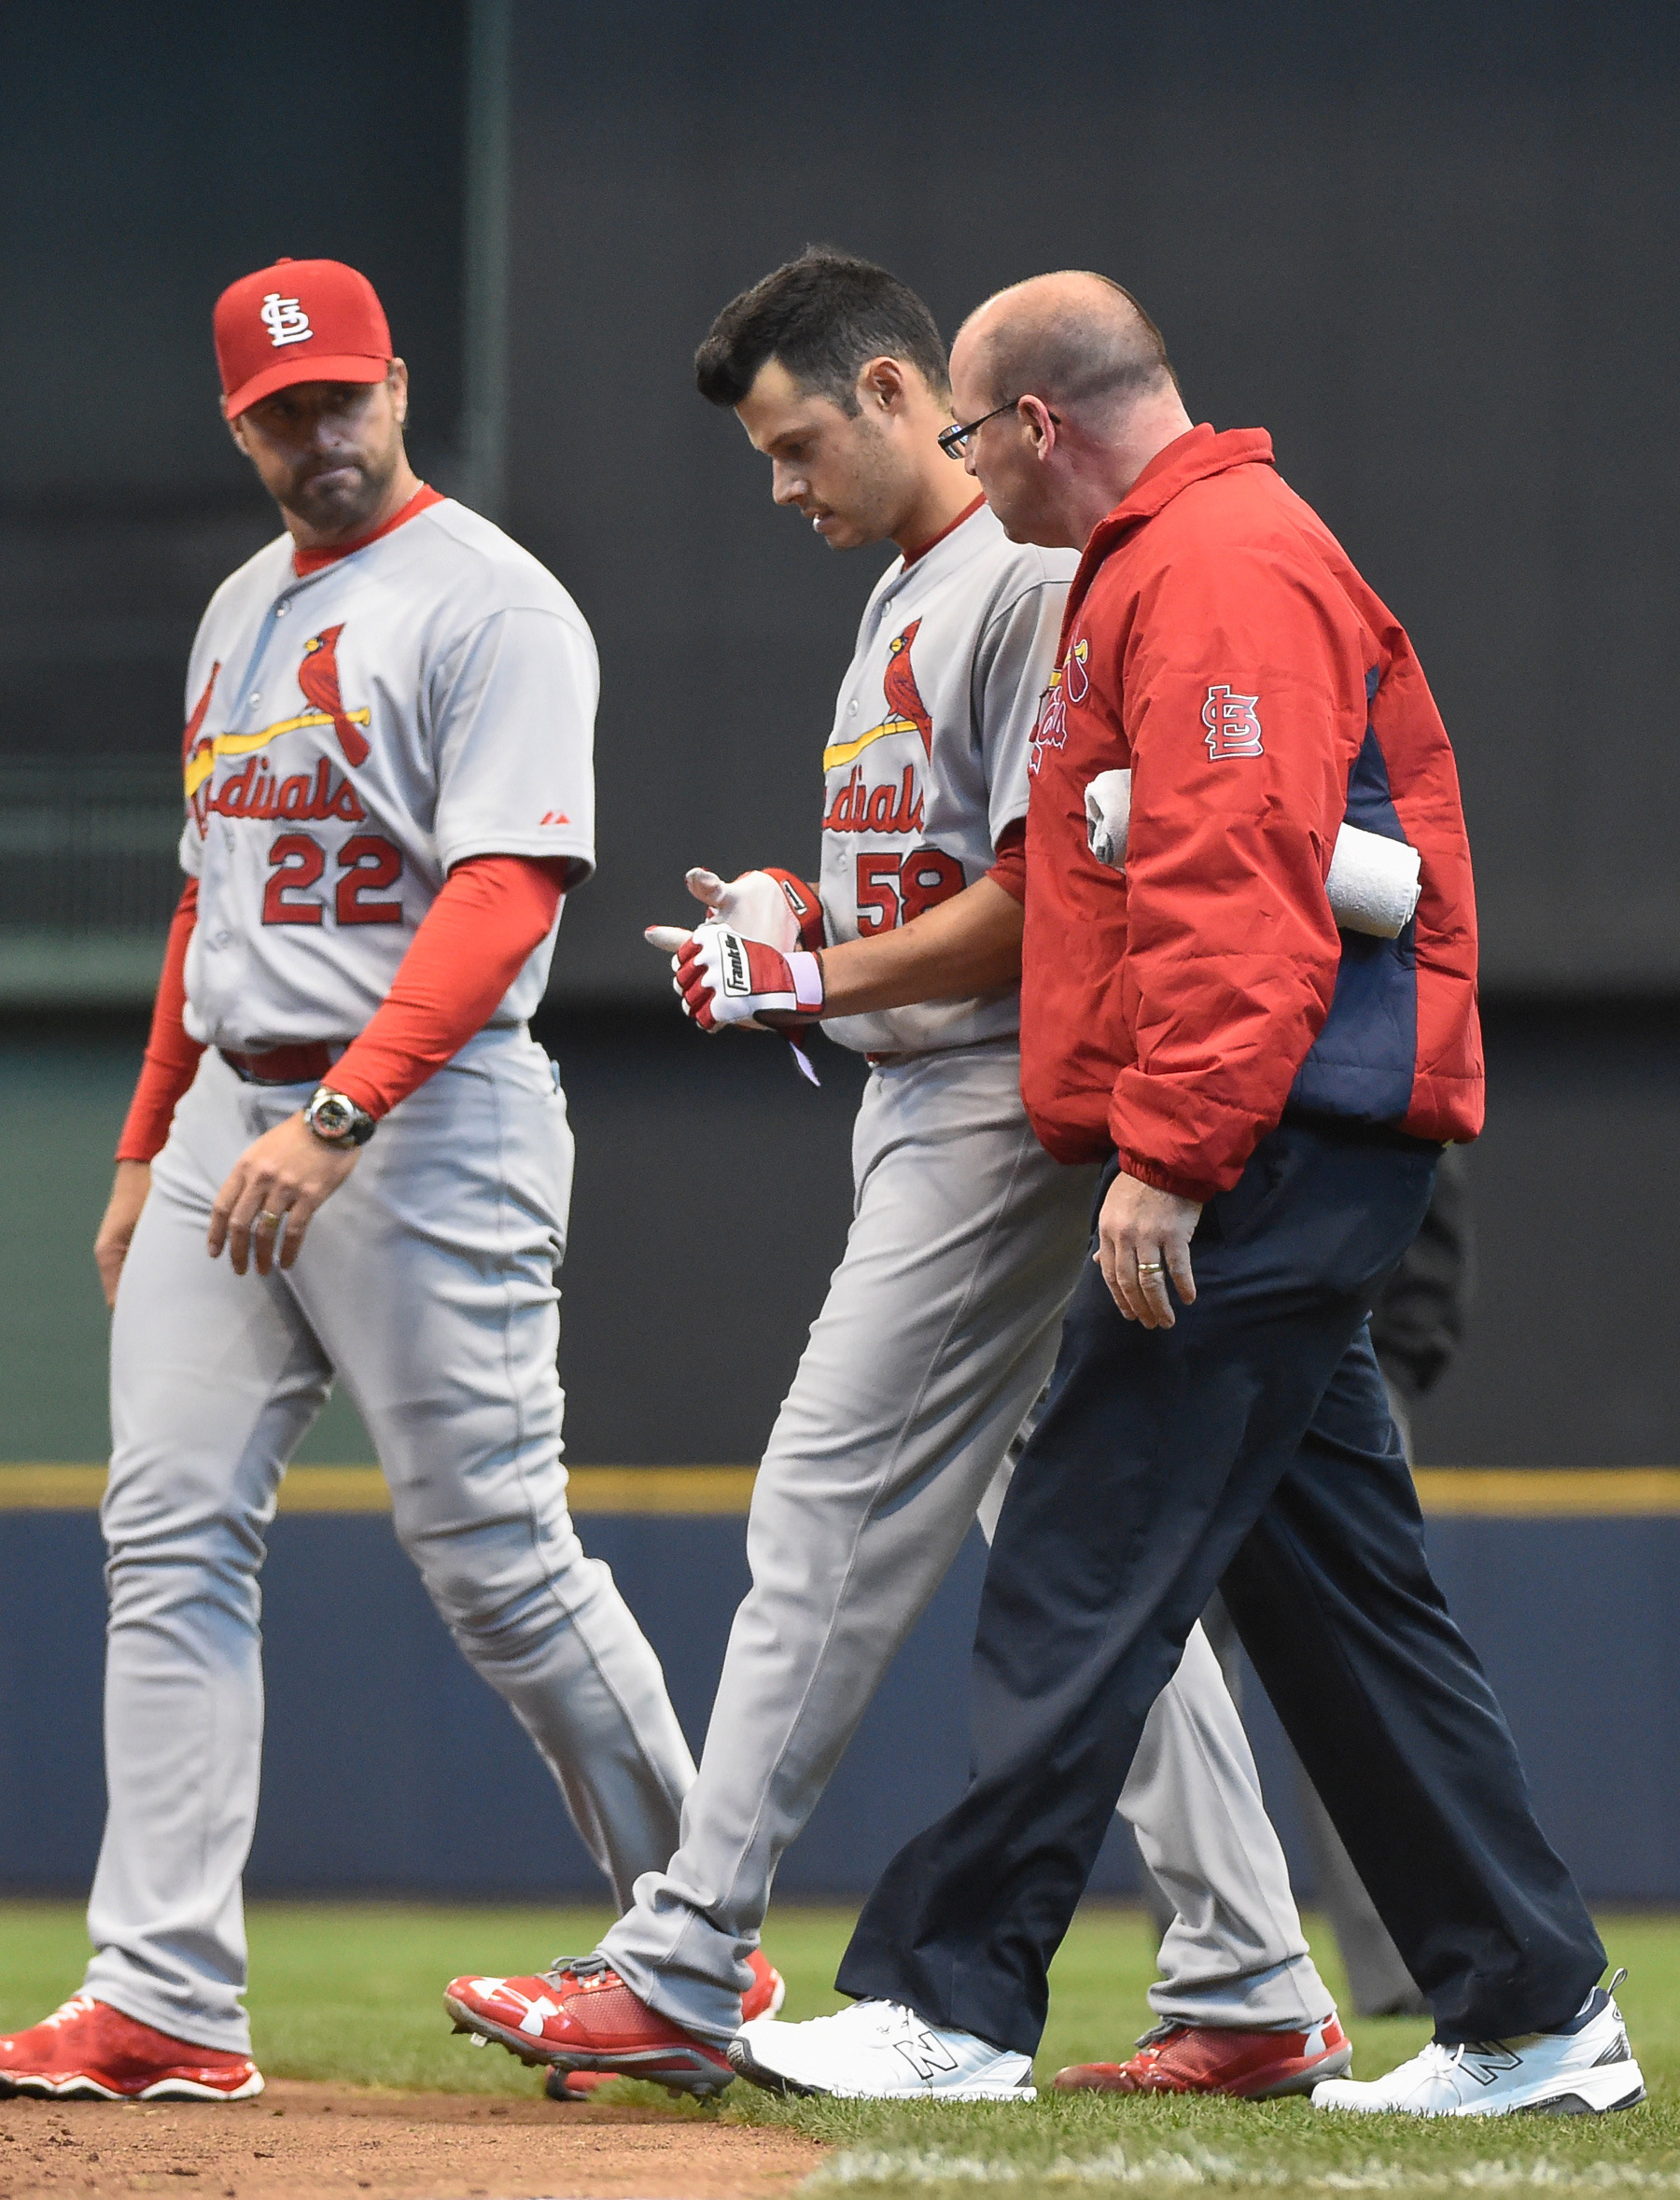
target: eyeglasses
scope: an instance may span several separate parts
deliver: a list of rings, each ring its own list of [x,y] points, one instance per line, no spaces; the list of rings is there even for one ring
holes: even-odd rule
[[[1014,411],[1020,402],[1018,399],[1006,401],[974,421],[967,424],[956,423],[940,433],[937,439],[939,446],[950,459],[959,460],[964,456],[966,445],[981,426],[1005,413]],[[1061,417],[1052,413],[1047,416],[1059,427]]]

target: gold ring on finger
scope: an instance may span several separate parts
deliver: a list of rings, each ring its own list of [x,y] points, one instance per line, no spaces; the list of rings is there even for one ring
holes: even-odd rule
[[[258,1229],[279,1230],[282,1219],[281,1215],[272,1211],[263,1210],[255,1217],[255,1226]]]
[[[1138,1271],[1141,1276],[1144,1275],[1158,1274],[1164,1272],[1165,1263],[1158,1262],[1138,1263]]]

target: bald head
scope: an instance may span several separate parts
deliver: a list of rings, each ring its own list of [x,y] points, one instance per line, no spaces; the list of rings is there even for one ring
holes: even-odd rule
[[[1083,549],[1094,528],[1122,500],[1153,458],[1192,427],[1159,331],[1127,291],[1098,273],[1067,272],[1032,278],[987,300],[964,323],[950,356],[952,396],[966,470],[978,481],[993,511],[1013,540]]]
[[[1055,410],[1097,419],[1178,386],[1159,329],[1125,289],[1102,275],[1084,272],[1064,272],[1035,277],[993,296],[964,322],[957,343],[998,405],[1034,394]]]

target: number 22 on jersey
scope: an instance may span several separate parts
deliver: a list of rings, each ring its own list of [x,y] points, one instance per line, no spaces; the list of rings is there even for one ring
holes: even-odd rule
[[[367,833],[350,835],[337,850],[336,864],[339,871],[331,904],[338,925],[398,924],[404,915],[400,902],[361,898],[392,887],[402,875],[402,852],[385,837]],[[320,881],[327,867],[328,852],[316,836],[302,832],[279,834],[271,847],[268,859],[273,871],[263,896],[262,921],[265,925],[295,924],[319,925],[323,920],[325,903],[306,891]]]

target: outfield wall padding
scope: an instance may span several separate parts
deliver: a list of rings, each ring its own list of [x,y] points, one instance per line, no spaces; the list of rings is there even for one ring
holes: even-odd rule
[[[455,1652],[382,1515],[285,1514],[273,1523],[264,1583],[268,1714],[261,1814],[247,1882],[252,1892],[386,1890],[441,1897],[593,1895],[599,1882],[524,1732]],[[1545,1827],[1594,1900],[1680,1903],[1680,1617],[1672,1588],[1680,1565],[1680,1517],[1560,1520],[1449,1518],[1430,1521],[1431,1551],[1451,1604],[1507,1705]],[[80,1889],[91,1874],[101,1829],[102,1548],[92,1514],[45,1510],[0,1514],[0,1885],[18,1890]],[[897,1660],[807,1829],[786,1857],[778,1884],[785,1894],[861,1894],[899,1843],[959,1793],[967,1759],[967,1657],[985,1556],[975,1535]],[[664,1661],[679,1714],[697,1748],[735,1605],[747,1586],[742,1517],[597,1516],[582,1520],[587,1548],[608,1560]],[[1263,1775],[1304,1899],[1313,1889],[1276,1722],[1251,1681],[1246,1708]],[[1111,1839],[1094,1884],[1115,1894],[1132,1886],[1130,1844]]]

